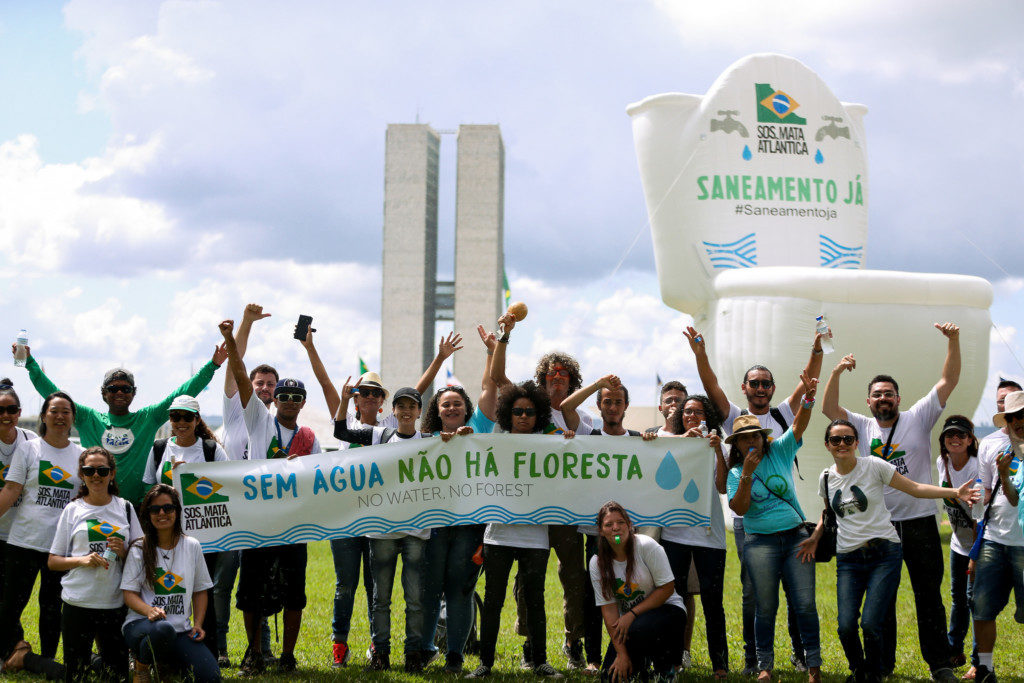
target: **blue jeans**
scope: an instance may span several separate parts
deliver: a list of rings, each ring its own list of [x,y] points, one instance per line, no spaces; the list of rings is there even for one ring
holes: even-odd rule
[[[879,680],[882,672],[882,635],[887,609],[899,586],[902,563],[902,544],[882,539],[876,539],[852,551],[837,554],[837,598],[838,634],[851,670],[865,676],[867,680]],[[863,629],[863,648],[861,642],[860,629]]]
[[[427,542],[423,586],[423,608],[424,618],[421,650],[436,650],[433,643],[440,612],[440,603],[443,595],[445,601],[448,656],[460,660],[472,626],[474,592],[481,567],[472,560],[483,539],[484,525],[466,525],[462,526],[436,528]]]
[[[198,683],[213,683],[221,680],[220,670],[215,657],[202,642],[193,641],[187,632],[176,632],[171,624],[164,620],[152,622],[145,618],[128,622],[122,629],[126,643],[141,663],[153,665],[155,660],[158,665],[162,662],[173,664],[174,668],[181,671]]]
[[[797,555],[799,543],[808,538],[808,533],[801,527],[773,534],[745,533],[744,562],[753,585],[755,602],[755,639],[759,669],[771,671],[774,667],[774,645],[775,623],[779,600],[779,584],[781,580],[788,596],[790,610],[795,613],[804,649],[805,662],[808,667],[820,667],[821,663],[818,615],[815,600],[815,562],[801,562]]]
[[[391,621],[390,616],[391,600],[397,557],[401,553],[403,562],[401,579],[406,605],[406,638],[404,646],[405,652],[419,652],[422,644],[423,618],[421,603],[423,574],[422,569],[427,541],[413,536],[405,536],[398,539],[370,539],[370,563],[374,586],[371,628],[371,638],[376,651],[390,654]]]
[[[979,621],[993,621],[1008,603],[1011,590],[1015,593],[1015,606],[1014,619],[1019,623],[1024,623],[1024,546],[1012,546],[986,540],[983,543],[976,565],[975,586],[972,602],[974,618]]]
[[[366,537],[334,538],[330,542],[336,578],[332,623],[332,634],[334,643],[347,643],[354,603],[355,593],[359,580],[361,563],[363,568],[364,585],[367,599],[367,623],[372,623],[373,583],[369,563],[369,542]]]
[[[950,558],[950,571],[951,607],[949,619],[948,641],[954,654],[963,653],[965,638],[972,621],[972,611],[970,606],[974,590],[974,582],[966,575],[969,564],[969,556],[961,555],[951,549],[949,554]],[[973,666],[978,666],[977,644],[972,635],[972,648],[971,661]]]
[[[217,632],[218,649],[221,655],[227,655],[228,651],[227,640],[231,610],[231,595],[239,567],[241,551],[224,551],[218,553],[213,578],[214,583],[213,594],[214,607],[217,621]],[[270,631],[266,618],[262,622],[261,634],[262,652],[267,653],[271,652]]]

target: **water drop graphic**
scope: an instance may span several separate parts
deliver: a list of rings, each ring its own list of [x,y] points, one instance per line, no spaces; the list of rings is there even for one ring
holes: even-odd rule
[[[683,497],[686,502],[691,504],[696,502],[700,496],[699,488],[694,480],[692,478],[684,491]]]
[[[748,161],[752,158],[752,154],[749,148],[749,146],[745,145],[742,154],[743,159]]]
[[[824,160],[823,154],[822,153],[820,149],[819,148],[816,152],[814,159],[817,164],[822,164]]]
[[[655,480],[658,486],[665,490],[671,490],[677,488],[681,482],[682,474],[671,452],[667,452],[658,468],[655,476]]]

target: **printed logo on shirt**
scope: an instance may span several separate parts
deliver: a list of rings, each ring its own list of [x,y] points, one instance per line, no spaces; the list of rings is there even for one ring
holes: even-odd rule
[[[276,436],[273,436],[268,446],[266,454],[266,459],[287,458],[288,452],[282,449]]]
[[[831,502],[831,507],[838,517],[842,518],[853,515],[857,512],[864,512],[868,507],[868,498],[858,486],[854,485],[850,487],[851,500],[842,501],[841,490],[836,490]]]
[[[184,594],[186,590],[182,584],[184,579],[172,572],[168,572],[159,567],[155,569],[154,594],[159,595]]]
[[[124,535],[120,532],[122,528],[106,521],[95,519],[87,519],[86,524],[88,531],[88,541],[91,542],[97,541],[102,542],[108,540],[110,537],[115,536],[123,539]]]
[[[544,430],[544,434],[548,435],[555,434],[560,435],[565,434],[563,430],[553,423],[549,423]]]
[[[6,478],[9,471],[10,465],[4,465],[0,470],[0,489],[2,489],[6,482]]]
[[[106,429],[101,436],[100,445],[113,454],[121,454],[126,452],[132,447],[135,437],[131,429],[112,426]]]
[[[171,462],[165,461],[161,466],[161,472],[160,481],[169,485],[173,485],[173,467]]]
[[[183,491],[182,501],[184,506],[214,503],[226,503],[230,498],[226,495],[217,493],[223,488],[221,484],[207,477],[187,473],[181,475],[181,484]]]
[[[888,453],[883,453],[886,443],[877,437],[872,439],[870,446],[870,454],[880,458],[888,462],[894,466],[900,474],[905,475],[909,474],[909,469],[905,462],[904,456],[906,455],[905,451],[900,450],[900,443],[892,442]]]
[[[71,482],[72,475],[58,465],[54,465],[48,461],[42,460],[39,466],[38,484],[41,486],[65,489],[72,489],[73,485]]]
[[[615,577],[615,593],[618,601],[624,605],[627,610],[643,601],[646,596],[645,592],[639,588],[638,584],[634,583],[626,584],[621,578]]]

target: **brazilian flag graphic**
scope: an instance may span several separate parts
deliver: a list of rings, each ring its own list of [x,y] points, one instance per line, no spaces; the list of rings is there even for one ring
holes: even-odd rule
[[[757,83],[755,87],[755,96],[757,103],[757,121],[765,123],[779,123],[801,125],[806,125],[806,119],[795,114],[796,110],[800,105],[793,97],[781,90],[774,88],[769,84]]]
[[[4,465],[0,470],[0,489],[2,489],[6,482],[6,478],[9,470],[10,465]]]
[[[165,483],[169,485],[173,485],[173,467],[171,462],[167,461],[161,464],[161,471],[160,482]]]
[[[181,474],[181,482],[183,493],[183,505],[196,505],[228,502],[229,496],[218,493],[222,485],[204,476],[198,476],[191,474]]]
[[[71,482],[72,475],[58,465],[54,465],[48,461],[42,460],[39,465],[38,484],[44,486],[67,489],[72,489],[73,485]]]
[[[172,572],[168,572],[157,566],[155,569],[154,594],[159,595],[183,594],[187,591],[182,584],[184,579]]]
[[[118,537],[124,539],[124,535],[120,533],[121,528],[111,523],[102,520],[92,519],[87,519],[86,524],[88,531],[88,542],[102,542],[107,540],[112,537]]]

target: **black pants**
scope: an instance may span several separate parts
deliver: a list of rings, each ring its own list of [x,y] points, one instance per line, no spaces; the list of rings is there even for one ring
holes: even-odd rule
[[[691,558],[695,565],[700,585],[700,599],[704,615],[709,654],[713,670],[728,670],[728,647],[726,635],[726,622],[723,601],[725,561],[726,550],[697,546],[690,546],[662,540],[661,544],[665,549],[675,581],[676,593],[685,596]]]
[[[626,649],[632,664],[634,674],[639,673],[642,680],[646,680],[644,673],[649,667],[653,667],[655,673],[664,673],[670,671],[681,660],[683,639],[687,619],[686,610],[674,605],[664,604],[654,609],[641,613],[630,626],[626,642]],[[610,642],[602,667],[602,680],[606,680],[610,669],[617,656],[614,644]]]
[[[603,617],[600,608],[596,604],[593,586],[588,570],[584,588],[584,647],[587,663],[599,666],[602,660],[602,638],[604,631]],[[585,567],[589,568],[591,558],[596,556],[598,537],[587,535],[585,539]]]
[[[63,572],[54,572],[47,568],[49,553],[20,547],[8,543],[5,555],[3,596],[0,602],[0,649],[6,658],[23,635],[20,619],[30,598],[37,574],[41,577],[38,597],[39,614],[40,655],[52,659],[56,654],[61,632],[61,587],[60,582]]]
[[[521,598],[525,609],[533,663],[537,665],[546,662],[546,620],[544,604],[545,579],[549,549],[530,549],[484,544],[485,593],[480,632],[480,657],[482,665],[493,666],[500,624],[500,616],[505,600],[512,563],[517,560],[522,592]]]
[[[920,648],[923,658],[932,671],[950,666],[951,652],[946,631],[946,613],[941,593],[944,565],[942,548],[935,515],[893,523],[902,542],[903,550],[903,560],[906,565],[914,595]],[[894,671],[897,639],[896,600],[895,593],[884,622],[882,634],[882,672]]]
[[[217,616],[215,607],[214,592],[212,588],[207,591],[207,606],[203,622],[201,626],[205,634],[203,643],[210,651],[215,659],[219,656],[218,641],[218,627]],[[215,569],[220,552],[214,552],[212,553],[204,553],[204,559],[211,579],[215,574]]]
[[[104,609],[90,609],[64,603],[62,613],[63,658],[65,669],[65,680],[69,682],[84,680],[91,677],[92,646],[95,641],[104,664],[116,680],[128,680],[128,649],[120,630],[126,615],[126,608]]]

